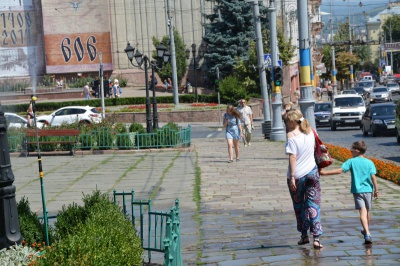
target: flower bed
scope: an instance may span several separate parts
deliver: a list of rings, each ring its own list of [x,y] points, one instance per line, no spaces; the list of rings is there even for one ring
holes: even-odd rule
[[[372,158],[366,156],[366,158],[370,159],[375,165],[377,172],[377,176],[387,180],[391,181],[396,184],[400,184],[400,166],[399,166],[392,162],[384,161]],[[349,149],[334,145],[325,143],[323,143],[327,146],[332,157],[343,162],[353,157]]]

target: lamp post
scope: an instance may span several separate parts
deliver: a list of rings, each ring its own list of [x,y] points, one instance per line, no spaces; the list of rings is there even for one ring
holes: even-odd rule
[[[195,101],[198,102],[197,80],[196,73],[196,61],[197,51],[197,47],[195,43],[194,42],[191,46],[191,50],[193,59],[193,84],[195,88],[194,91],[195,97]],[[200,49],[198,54],[200,58],[204,55],[204,51],[205,47],[203,43],[200,47],[202,49]],[[189,59],[190,57],[190,50],[188,49],[185,50],[186,56],[186,58]]]
[[[142,68],[142,64],[144,63],[145,78],[146,88],[146,129],[147,133],[152,133],[151,109],[148,76],[148,66],[152,67],[152,71],[153,77],[152,76],[153,96],[153,102],[156,104],[155,94],[154,77],[153,67],[155,67],[154,61],[150,61],[147,55],[141,54],[138,48],[135,53],[135,48],[131,46],[129,42],[128,42],[127,46],[124,51],[125,51],[131,64],[136,67]],[[169,52],[167,52],[167,48],[162,43],[156,47],[157,53],[157,58],[164,58],[164,62],[166,57],[165,54],[169,57]],[[153,111],[155,112],[154,117],[154,123],[158,128],[158,118],[157,109],[156,105]],[[133,64],[133,58],[135,58],[137,65]]]
[[[4,109],[0,104],[0,145],[1,149],[0,158],[0,214],[0,249],[7,248],[16,244],[21,244],[22,240],[22,237],[19,224],[17,206],[15,196],[16,188],[13,184],[15,178],[11,166],[7,135],[7,126]]]
[[[155,73],[155,69],[161,70],[163,67],[161,63],[161,67],[157,65],[159,64],[161,60],[160,61],[161,57],[165,63],[169,61],[171,55],[166,46],[162,43],[156,48],[157,50],[157,59],[159,60],[151,60],[150,64],[152,71],[152,81],[151,81],[153,93],[153,129],[157,129],[159,127],[158,124],[158,118],[157,103],[155,89],[155,79],[154,77]]]

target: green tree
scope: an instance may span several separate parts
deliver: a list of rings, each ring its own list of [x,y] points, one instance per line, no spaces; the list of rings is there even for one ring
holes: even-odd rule
[[[176,56],[177,77],[178,79],[179,85],[186,72],[186,66],[187,68],[186,62],[185,45],[179,32],[174,29],[175,54]],[[171,59],[166,63],[162,63],[163,68],[160,70],[156,70],[156,71],[161,79],[164,80],[172,77],[172,68]],[[153,44],[155,48],[161,43],[167,46],[168,49],[171,53],[170,42],[170,38],[168,34],[160,40],[155,37],[152,38]],[[153,59],[157,59],[157,54],[156,50],[154,50],[152,56]]]
[[[234,75],[238,77],[239,81],[241,81],[246,90],[248,94],[252,94],[261,95],[260,87],[261,89],[259,78],[259,72],[257,68],[258,61],[255,42],[250,42],[250,47],[247,60],[238,59],[238,64],[234,66]],[[287,65],[294,55],[295,47],[291,45],[291,40],[286,41],[282,32],[279,28],[277,34],[279,54],[283,65]],[[264,53],[270,53],[270,46],[268,41],[270,40],[270,31],[266,29],[262,31],[262,35],[264,42],[264,48],[263,46]]]
[[[368,61],[369,58],[371,58],[371,51],[370,47],[363,42],[359,40],[357,40],[353,29],[351,29],[351,33],[352,53],[355,57],[352,56],[348,58],[339,57],[339,55],[347,54],[350,55],[349,29],[349,25],[348,21],[340,24],[339,23],[338,30],[335,34],[334,38],[335,52],[335,58],[337,73],[337,79],[341,79],[346,78],[350,75],[350,71],[349,67],[352,63],[355,74],[357,69],[364,70],[363,62]],[[322,61],[327,68],[327,73],[322,77],[327,78],[331,77],[332,64],[331,47],[330,43],[323,46],[322,51],[323,57]],[[344,62],[348,62],[347,66],[345,65],[340,65]]]
[[[337,54],[336,61],[336,67],[338,71],[337,75],[337,79],[343,79],[347,78],[350,74],[350,72],[349,65],[353,65],[358,64],[359,60],[356,55],[348,53],[349,52],[340,52]]]
[[[220,82],[220,88],[221,102],[229,104],[236,105],[236,104],[239,98],[240,99],[245,98],[246,94],[246,91],[243,85],[238,79],[236,76],[228,76]]]
[[[254,40],[255,36],[253,22],[253,18],[252,5],[242,0],[206,0],[213,3],[213,13],[206,16],[210,22],[205,27],[205,35],[203,38],[207,45],[207,50],[204,56],[206,69],[212,80],[216,73],[216,69],[218,66],[222,78],[232,74],[234,70],[234,65],[237,65],[239,59],[248,59],[248,53],[250,44],[249,40]],[[260,13],[262,17],[266,17],[266,9],[260,1]],[[268,26],[264,20],[263,27]]]

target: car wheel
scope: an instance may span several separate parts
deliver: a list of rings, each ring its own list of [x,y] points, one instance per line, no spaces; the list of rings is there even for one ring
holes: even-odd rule
[[[86,120],[81,120],[79,123],[83,125],[88,126],[90,125],[90,122]]]
[[[397,143],[399,143],[400,145],[400,137],[398,129],[396,127],[396,137]]]
[[[331,129],[332,131],[336,131],[336,125],[333,123],[331,123]]]
[[[362,129],[363,136],[368,136],[368,131],[366,131],[365,127],[363,124]]]

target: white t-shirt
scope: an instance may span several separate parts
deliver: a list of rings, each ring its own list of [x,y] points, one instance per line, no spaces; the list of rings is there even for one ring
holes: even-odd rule
[[[294,175],[296,180],[303,177],[313,169],[316,165],[314,157],[315,138],[313,132],[311,132],[307,135],[302,133],[288,139],[286,145],[286,149],[285,147],[286,154],[296,154],[296,161],[295,171]],[[287,177],[290,178],[290,166],[289,164],[288,169]]]
[[[246,107],[239,106],[237,109],[238,111],[241,115],[241,120],[245,125],[249,125],[251,124],[251,120],[250,117],[252,114],[252,109],[248,106],[244,106]]]

